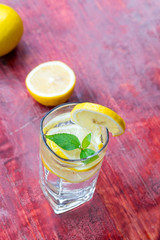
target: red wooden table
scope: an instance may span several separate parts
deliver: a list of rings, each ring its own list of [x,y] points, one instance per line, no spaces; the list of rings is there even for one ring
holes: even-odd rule
[[[0,211],[0,239],[30,240],[34,239],[61,240],[114,240],[119,239],[140,240],[160,240],[160,234],[160,2],[156,0],[87,0],[71,1],[41,0],[37,1],[31,0],[24,1],[16,0],[2,0],[1,2],[9,5],[17,10],[23,20],[24,26],[24,34],[17,48],[9,54],[0,59]],[[56,216],[41,191],[39,184],[39,130],[40,120],[50,108],[42,106],[33,100],[27,91],[25,85],[25,78],[29,71],[39,64],[50,60],[59,60],[65,62],[75,71],[77,78],[75,90],[68,102],[88,101],[98,103],[109,107],[116,111],[125,119],[127,128],[125,134],[117,138],[110,137],[110,141],[100,174],[93,199],[84,205],[72,211]]]

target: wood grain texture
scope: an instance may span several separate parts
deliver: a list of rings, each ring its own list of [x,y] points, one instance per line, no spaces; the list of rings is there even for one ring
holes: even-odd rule
[[[0,240],[30,240],[34,239],[63,240],[160,240],[160,234],[160,13],[160,2],[156,0],[94,0],[62,1],[50,0],[29,1],[15,0],[2,0],[1,2],[9,5],[16,9],[23,19],[24,27],[24,33],[21,41],[15,50],[0,59],[0,179]],[[33,100],[26,90],[24,80],[29,71],[39,64],[51,60],[60,60],[66,63],[75,71],[77,78],[75,90],[68,102],[90,101],[110,107],[117,112],[125,119],[127,127],[125,135],[115,138],[110,137],[110,142],[98,181],[96,190],[93,199],[84,205],[72,211],[59,215],[55,215],[42,193],[39,184],[39,130],[40,120],[50,108],[42,106]]]

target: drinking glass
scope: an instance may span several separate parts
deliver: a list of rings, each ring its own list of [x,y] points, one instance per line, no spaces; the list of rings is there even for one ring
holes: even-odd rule
[[[72,209],[82,204],[91,199],[94,193],[97,180],[102,163],[106,150],[109,139],[108,129],[102,128],[100,137],[103,147],[91,157],[91,156],[84,159],[65,159],[59,156],[47,145],[44,130],[48,123],[52,121],[62,114],[71,112],[77,103],[68,103],[57,106],[50,111],[42,118],[40,128],[40,185],[43,192],[50,204],[56,214],[62,213]],[[58,123],[53,127],[67,126],[74,123],[70,119],[62,123]],[[87,164],[85,163],[95,155],[96,156],[94,161],[91,161]]]

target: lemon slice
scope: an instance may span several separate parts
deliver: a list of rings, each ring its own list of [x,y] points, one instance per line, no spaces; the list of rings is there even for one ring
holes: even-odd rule
[[[29,92],[34,99],[40,103],[47,106],[55,106],[59,104],[63,103],[68,100],[72,93],[75,85],[76,79],[75,75],[72,69],[65,64],[59,61],[53,61],[49,62],[43,63],[39,65],[30,72],[26,78],[26,86]]]
[[[85,103],[81,103],[76,105],[73,109],[71,113],[71,117],[73,121],[74,122],[82,127],[90,130],[93,131],[99,126],[103,126],[107,128],[108,128],[109,132],[111,132],[113,136],[118,136],[124,133],[125,129],[125,123],[124,121],[117,113],[110,109],[101,105],[87,102]]]
[[[50,159],[47,162],[43,155],[41,155],[42,162],[46,169],[52,173],[68,182],[75,183],[80,183],[85,181],[89,179],[93,176],[99,171],[101,167],[102,161],[94,167],[93,167],[87,171],[80,171],[78,172],[73,169],[68,168],[61,166],[55,162]]]
[[[80,142],[82,142],[82,141],[87,134],[91,132],[88,130],[74,124],[70,125],[61,127],[57,127],[53,128],[48,131],[47,130],[47,135],[51,135],[59,133],[68,133],[73,134],[79,138]],[[66,164],[67,164],[68,168],[69,169],[75,172],[83,172],[90,171],[92,168],[100,166],[101,163],[105,153],[105,151],[103,155],[102,153],[100,157],[94,161],[89,164],[86,165],[86,164],[80,161],[68,162],[67,163],[64,161],[60,159],[60,161]],[[70,151],[65,150],[61,148],[56,144],[52,141],[47,138],[46,141],[48,145],[56,154],[62,158],[67,159],[79,159],[80,157],[80,149],[77,149]],[[93,133],[92,132],[91,144],[90,142],[89,148],[95,150],[93,151],[98,151],[103,145],[101,142],[99,130],[97,133],[97,131]],[[50,170],[53,171],[53,169]]]
[[[48,132],[47,130],[47,135],[53,135],[59,133],[66,133],[73,134],[78,137],[81,143],[82,141],[86,135],[90,133],[90,131],[74,124],[71,125],[66,125],[66,126],[51,128]],[[61,148],[56,144],[52,141],[47,138],[46,141],[48,145],[56,154],[62,158],[67,159],[79,159],[80,157],[80,149],[77,149],[70,151],[65,150]],[[102,144],[100,138],[100,134],[99,134],[96,132],[92,134],[91,142],[89,148],[95,151],[98,151],[100,148]],[[75,161],[75,165],[77,165],[76,163]]]

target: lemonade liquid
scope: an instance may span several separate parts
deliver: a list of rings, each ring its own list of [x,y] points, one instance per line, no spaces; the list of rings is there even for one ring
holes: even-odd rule
[[[52,110],[42,119],[41,124],[40,149],[40,182],[42,190],[44,194],[48,200],[55,213],[59,214],[72,209],[84,203],[92,198],[95,188],[97,180],[102,163],[103,158],[105,154],[108,141],[108,131],[104,128],[97,128],[92,134],[91,143],[89,147],[96,152],[96,157],[94,161],[90,160],[91,156],[85,159],[80,159],[80,150],[76,149],[71,151],[64,150],[59,147],[55,145],[55,143],[45,138],[45,134],[49,135],[59,133],[68,133],[73,134],[78,137],[81,143],[84,138],[90,131],[77,125],[73,123],[70,117],[70,113],[73,108],[76,105],[72,103],[70,104],[64,104]]]

